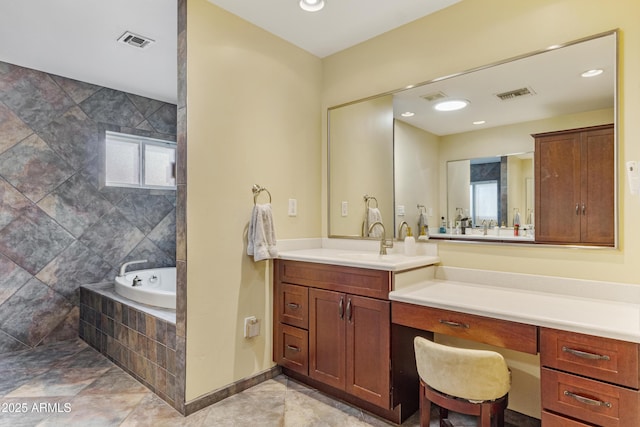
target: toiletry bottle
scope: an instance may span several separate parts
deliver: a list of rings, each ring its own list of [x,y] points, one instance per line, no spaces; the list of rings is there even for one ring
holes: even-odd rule
[[[447,225],[445,219],[443,215],[441,218],[441,224],[439,229],[439,233],[444,234],[446,234],[447,230],[446,225]]]
[[[415,239],[412,234],[411,228],[407,226],[407,236],[405,237],[404,244],[404,254],[407,256],[412,256],[416,255],[416,243]]]

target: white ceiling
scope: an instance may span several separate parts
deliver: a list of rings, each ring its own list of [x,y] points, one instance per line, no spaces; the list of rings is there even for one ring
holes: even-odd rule
[[[305,12],[298,5],[298,0],[207,0],[210,2],[260,27],[321,58],[355,45],[381,34],[459,2],[459,0],[325,0],[325,8],[318,12]]]
[[[177,98],[177,0],[0,0],[0,61],[35,69],[70,78],[164,101],[175,103]],[[118,44],[116,40],[127,30],[153,39],[157,42],[143,50],[127,45]]]
[[[0,0],[0,61],[35,69],[90,83],[173,103],[177,101],[177,0]],[[251,22],[320,57],[336,52],[462,0],[327,0],[325,9],[316,13],[303,12],[298,6],[298,0],[209,0],[215,4]],[[155,40],[154,44],[143,50],[115,42],[127,30]]]

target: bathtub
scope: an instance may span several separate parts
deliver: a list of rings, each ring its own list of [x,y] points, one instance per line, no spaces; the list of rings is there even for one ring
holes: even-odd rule
[[[120,295],[131,300],[145,304],[171,309],[175,309],[176,305],[176,267],[169,267],[132,271],[128,272],[123,276],[116,276],[115,281],[115,292]],[[141,280],[137,286],[131,286],[136,278]]]

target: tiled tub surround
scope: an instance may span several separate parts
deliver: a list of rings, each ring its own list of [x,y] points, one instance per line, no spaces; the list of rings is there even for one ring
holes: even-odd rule
[[[23,350],[44,343],[77,337],[79,289],[80,284],[100,282],[114,277],[121,262],[133,259],[150,259],[149,263],[138,268],[174,266],[176,246],[176,192],[117,188],[99,188],[99,148],[101,136],[105,129],[146,135],[171,140],[176,138],[176,106],[155,100],[0,62],[0,220],[0,353]]]
[[[176,336],[175,311],[145,305],[128,300],[115,293],[112,282],[89,285],[83,285],[80,290],[80,337],[134,377],[168,403],[177,408],[183,402],[177,402],[176,381]]]

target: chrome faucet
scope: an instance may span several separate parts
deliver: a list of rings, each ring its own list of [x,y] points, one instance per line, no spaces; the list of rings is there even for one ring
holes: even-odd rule
[[[408,230],[408,224],[406,221],[402,221],[398,229],[398,238],[399,242],[401,239],[402,241],[405,236],[403,238],[402,231],[403,227],[406,227]]]
[[[140,286],[143,280],[136,275],[133,280],[132,282],[132,286],[134,287],[136,286]]]
[[[124,263],[120,268],[119,272],[119,276],[124,276],[126,271],[126,269],[129,265],[143,263],[147,262],[149,261],[145,259],[143,260],[136,260]]]
[[[383,228],[382,229],[382,236],[380,242],[380,249],[379,254],[381,255],[385,255],[387,254],[386,249],[388,248],[392,248],[393,246],[393,240],[387,241],[386,236],[386,231],[384,226],[382,222],[378,221],[376,221],[370,225],[368,230],[368,234],[370,234],[373,228],[377,225],[378,225]]]

